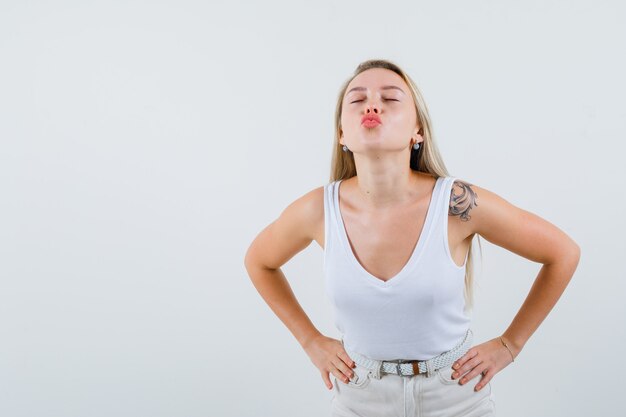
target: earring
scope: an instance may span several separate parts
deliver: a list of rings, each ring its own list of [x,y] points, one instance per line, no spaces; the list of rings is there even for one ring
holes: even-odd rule
[[[348,151],[348,149],[346,145],[343,145],[343,151],[346,152]]]
[[[420,146],[418,142],[417,142],[413,144],[413,149],[417,150],[417,148],[418,150]]]

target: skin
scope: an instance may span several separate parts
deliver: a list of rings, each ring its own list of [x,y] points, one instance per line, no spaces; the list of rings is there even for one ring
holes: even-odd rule
[[[364,71],[353,79],[346,90],[356,87],[365,87],[364,91],[350,92],[343,97],[340,142],[353,152],[358,175],[342,182],[340,188],[340,209],[354,254],[365,269],[379,279],[391,279],[407,262],[421,232],[435,178],[428,174],[412,171],[408,165],[412,143],[423,141],[409,88],[400,76],[389,70],[376,68]],[[474,390],[480,390],[500,371],[511,363],[557,302],[575,272],[580,256],[580,247],[559,228],[534,214],[515,206],[493,192],[462,180],[454,182],[449,205],[448,234],[450,252],[455,263],[462,266],[473,236],[477,234],[492,243],[532,261],[543,264],[523,304],[509,326],[501,336],[511,351],[502,344],[499,337],[471,347],[453,366],[462,385],[480,375]],[[328,389],[333,389],[329,374],[344,382],[353,376],[354,363],[343,348],[341,341],[321,334],[312,323],[297,300],[280,267],[315,240],[323,249],[324,241],[324,218],[323,187],[317,187],[295,200],[285,208],[277,219],[263,229],[249,246],[244,263],[254,285],[269,306],[292,333],[318,369]],[[360,117],[371,112],[378,114],[383,123],[373,128],[363,127]],[[404,91],[381,89],[389,85],[395,85]]]

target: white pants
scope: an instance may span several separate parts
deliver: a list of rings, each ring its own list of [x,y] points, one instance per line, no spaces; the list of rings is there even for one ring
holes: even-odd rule
[[[452,379],[452,364],[438,370],[429,377],[425,374],[407,376],[385,373],[380,374],[380,379],[373,377],[370,370],[358,364],[353,369],[355,374],[347,384],[333,376],[333,396],[331,400],[331,417],[472,417],[495,416],[495,398],[490,381],[478,391],[473,390],[483,375],[478,375],[463,384],[459,384],[460,378]]]

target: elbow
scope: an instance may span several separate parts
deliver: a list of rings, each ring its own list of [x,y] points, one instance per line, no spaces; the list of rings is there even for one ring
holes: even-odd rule
[[[572,246],[567,251],[565,257],[565,262],[572,270],[572,274],[577,269],[579,262],[581,254],[581,249],[579,245],[573,242]]]
[[[572,241],[566,245],[560,246],[557,251],[551,254],[550,258],[543,262],[546,265],[559,265],[562,267],[564,267],[576,269],[580,259],[581,253],[580,246],[573,241]]]
[[[580,260],[581,254],[581,249],[579,245],[575,244],[575,250],[574,255],[575,253],[576,267],[577,267]]]
[[[572,258],[576,263],[577,264],[580,259],[581,253],[581,249],[579,245],[574,241],[572,239],[572,243],[571,247],[568,252]]]
[[[244,266],[251,278],[252,278],[252,273],[260,269],[268,269],[260,259],[258,253],[254,249],[254,245],[251,245],[244,256],[243,262]]]
[[[250,271],[254,261],[252,255],[252,246],[250,246],[247,250],[244,256],[243,261],[244,266],[248,272],[249,271]]]
[[[577,265],[581,255],[581,249],[577,242],[570,237],[568,237],[568,241],[564,245],[561,251],[562,257],[569,261],[569,262]]]

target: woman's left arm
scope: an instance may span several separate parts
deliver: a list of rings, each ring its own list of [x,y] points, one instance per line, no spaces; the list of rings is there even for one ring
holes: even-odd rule
[[[457,180],[455,186],[460,195],[452,194],[451,203],[458,202],[457,212],[467,221],[473,231],[493,243],[530,260],[543,264],[524,302],[511,323],[501,337],[508,347],[504,346],[499,337],[473,347],[462,357],[455,362],[459,376],[470,370],[472,371],[464,376],[465,382],[482,373],[483,377],[477,386],[477,390],[486,385],[494,374],[511,363],[557,302],[574,274],[580,258],[580,247],[567,234],[551,223],[532,213],[515,206],[496,194],[478,186]]]

